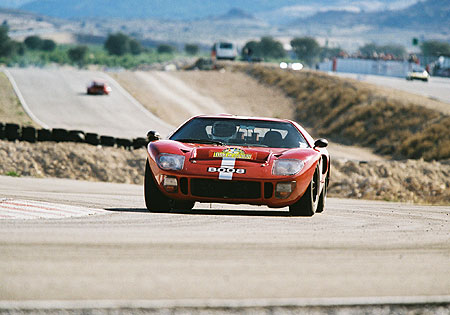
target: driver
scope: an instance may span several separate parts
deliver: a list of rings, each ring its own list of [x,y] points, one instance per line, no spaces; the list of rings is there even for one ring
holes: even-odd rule
[[[234,137],[236,135],[237,129],[235,124],[231,122],[225,121],[218,121],[213,124],[212,129],[212,135],[214,140],[227,141]]]

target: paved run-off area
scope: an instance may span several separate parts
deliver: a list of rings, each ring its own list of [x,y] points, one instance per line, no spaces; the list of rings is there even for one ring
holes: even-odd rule
[[[197,204],[194,210],[186,212],[149,213],[144,207],[141,186],[49,179],[0,177],[0,188],[4,198],[39,201],[107,210],[93,215],[75,218],[20,220],[2,220],[0,224],[0,300],[136,300],[326,298],[409,296],[450,296],[449,258],[450,252],[449,208],[357,200],[329,199],[326,211],[311,218],[289,217],[285,209],[276,210],[242,205]]]

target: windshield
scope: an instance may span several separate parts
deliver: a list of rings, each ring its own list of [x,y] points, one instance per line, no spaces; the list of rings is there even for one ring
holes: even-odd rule
[[[298,130],[290,123],[259,120],[236,119],[198,118],[194,118],[185,124],[170,137],[170,139],[185,142],[226,145],[249,146],[256,146],[282,148],[308,147],[306,140]]]
[[[233,44],[229,43],[220,43],[220,44],[219,48],[222,49],[231,49],[233,48]]]

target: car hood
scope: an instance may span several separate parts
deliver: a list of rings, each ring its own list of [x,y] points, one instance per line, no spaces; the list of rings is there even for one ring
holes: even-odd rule
[[[159,140],[149,144],[149,152],[152,152],[155,156],[161,153],[183,154],[190,161],[196,161],[201,163],[201,161],[210,161],[221,160],[224,158],[234,158],[237,163],[242,162],[266,163],[272,160],[280,157],[285,158],[291,158],[307,160],[312,156],[318,154],[317,151],[311,148],[277,148],[257,147],[235,146],[222,146],[202,144],[194,144],[186,143],[170,140]]]

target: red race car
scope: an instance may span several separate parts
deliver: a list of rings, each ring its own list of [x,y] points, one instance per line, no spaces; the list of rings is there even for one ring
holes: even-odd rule
[[[160,140],[157,132],[151,130],[147,136],[149,142],[147,150],[148,156],[145,173],[144,192],[146,206],[150,211],[159,212],[171,209],[192,209],[195,202],[209,202],[262,205],[276,208],[289,206],[289,213],[293,216],[309,216],[324,210],[330,173],[330,156],[325,148],[329,143],[324,139],[314,140],[300,125],[293,121],[281,119],[246,117],[227,115],[203,115],[194,117],[182,125],[166,140]]]
[[[111,87],[108,86],[107,83],[101,80],[93,80],[87,88],[87,94],[90,95],[108,95],[112,91]]]

